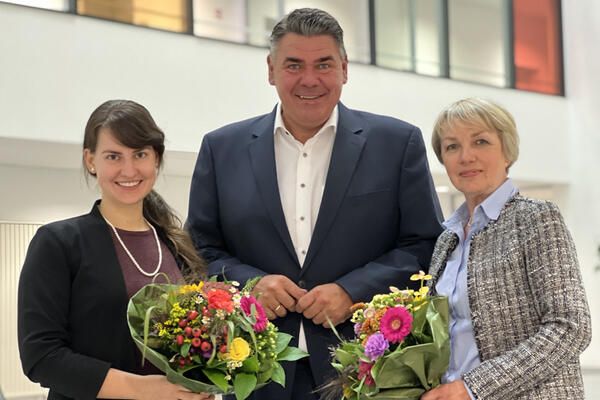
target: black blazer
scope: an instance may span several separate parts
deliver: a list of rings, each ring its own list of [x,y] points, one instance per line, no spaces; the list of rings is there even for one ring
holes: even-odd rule
[[[109,229],[98,209],[99,200],[88,214],[42,226],[31,241],[20,277],[18,293],[18,341],[23,370],[30,380],[50,389],[48,399],[95,399],[110,367],[131,372],[138,371],[141,362],[130,335],[126,319],[128,299],[124,280]],[[160,237],[173,253],[173,249],[161,230],[157,227]]]

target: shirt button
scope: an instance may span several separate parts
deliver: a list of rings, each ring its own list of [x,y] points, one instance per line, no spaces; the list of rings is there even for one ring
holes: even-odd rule
[[[305,250],[301,250],[301,254],[304,255],[306,254],[306,251]]]
[[[302,157],[306,157],[304,158],[308,157],[308,154],[306,153],[301,154],[304,156]]]
[[[304,221],[305,219],[304,215],[303,217],[302,215],[299,219],[301,220],[299,221]]]
[[[301,183],[300,186],[302,188],[304,188],[306,185],[303,183]]]

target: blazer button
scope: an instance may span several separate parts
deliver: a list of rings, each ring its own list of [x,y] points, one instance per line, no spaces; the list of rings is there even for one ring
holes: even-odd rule
[[[298,286],[303,289],[306,287],[306,282],[304,280],[300,280],[299,282],[298,280]]]

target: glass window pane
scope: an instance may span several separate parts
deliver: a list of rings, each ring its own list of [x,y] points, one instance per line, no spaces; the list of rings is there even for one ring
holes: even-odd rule
[[[321,9],[329,13],[338,20],[344,32],[344,42],[349,60],[364,63],[370,63],[369,27],[368,8],[368,1],[362,0],[284,0],[285,7],[284,12],[287,13],[297,8],[309,7]]]
[[[269,46],[269,38],[273,28],[280,18],[279,13],[279,4],[278,0],[246,0],[248,5],[248,13],[247,17],[248,31],[248,43],[257,46]]]
[[[402,70],[414,71],[415,67],[412,43],[411,6],[411,0],[376,0],[375,5],[376,65]]]
[[[508,23],[505,0],[452,0],[448,2],[449,24],[450,77],[454,79],[476,82],[503,87],[509,86],[507,58],[508,51],[506,30]]]
[[[187,31],[187,9],[185,0],[173,0],[169,1],[155,0],[77,0],[77,9],[79,14],[93,16],[127,23],[172,31],[181,32]]]
[[[220,39],[234,42],[243,43],[247,43],[246,20],[246,2],[242,2],[238,0],[194,0],[193,4],[194,16],[194,34],[198,36]]]
[[[41,8],[60,11],[68,11],[69,5],[68,0],[1,0],[5,2],[28,6],[37,8]]]
[[[441,15],[442,9],[440,0],[413,0],[415,20],[415,56],[416,60],[415,69],[420,74],[437,76],[441,75],[441,31],[441,19],[447,16]]]
[[[560,94],[562,89],[562,77],[560,39],[559,0],[513,0],[514,26],[514,53],[516,88],[551,94]]]
[[[375,6],[376,60],[377,65],[403,70],[414,71],[422,74],[438,76],[441,74],[440,61],[440,30],[441,8],[439,0],[376,0]]]

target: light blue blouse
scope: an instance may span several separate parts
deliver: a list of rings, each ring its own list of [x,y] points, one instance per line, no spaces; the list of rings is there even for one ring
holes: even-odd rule
[[[518,192],[512,181],[508,179],[496,189],[493,193],[474,209],[472,222],[470,230],[465,238],[464,228],[469,218],[466,202],[461,205],[444,224],[445,227],[458,235],[459,243],[448,259],[446,267],[436,285],[437,294],[448,296],[450,309],[450,318],[449,325],[450,331],[451,351],[449,367],[442,379],[442,383],[447,383],[460,379],[463,374],[478,366],[480,361],[471,320],[471,313],[469,303],[467,281],[467,265],[472,238],[492,220],[497,219],[506,202]]]

